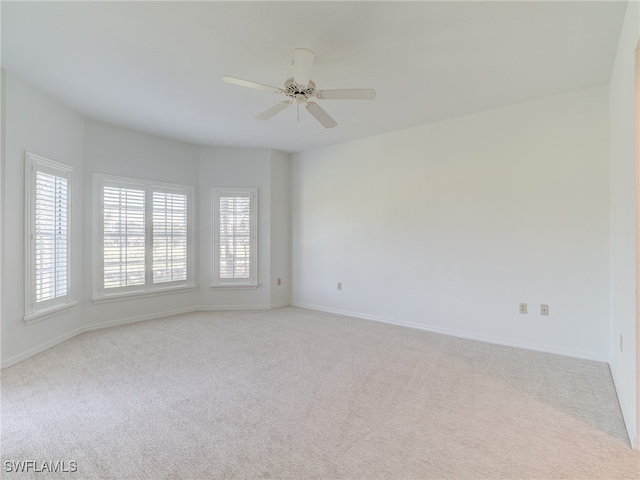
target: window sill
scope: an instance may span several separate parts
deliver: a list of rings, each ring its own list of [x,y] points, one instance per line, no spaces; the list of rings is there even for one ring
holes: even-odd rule
[[[257,289],[259,285],[257,284],[210,284],[210,288],[214,290],[228,290],[232,289],[243,290],[250,290]]]
[[[197,288],[197,285],[193,284],[184,286],[164,288],[155,289],[147,291],[137,291],[96,296],[91,297],[94,304],[98,304],[129,300],[138,299],[157,296],[176,293],[183,293],[193,291]]]
[[[31,325],[47,318],[72,308],[79,302],[75,301],[72,301],[63,304],[54,306],[46,309],[24,315],[23,320],[27,325]]]

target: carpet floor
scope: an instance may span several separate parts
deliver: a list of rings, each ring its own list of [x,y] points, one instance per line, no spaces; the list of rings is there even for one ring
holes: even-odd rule
[[[162,479],[554,479],[640,479],[640,453],[630,448],[607,364],[464,340],[390,325],[290,307],[267,311],[235,312],[199,312],[85,333],[2,371],[1,450],[3,478]],[[39,471],[61,461],[76,466],[77,472],[8,472],[19,461],[33,461]]]

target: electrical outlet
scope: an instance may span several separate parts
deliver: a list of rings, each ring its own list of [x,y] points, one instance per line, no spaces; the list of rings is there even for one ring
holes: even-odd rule
[[[624,335],[620,334],[620,351],[623,352],[623,336]]]
[[[519,313],[522,314],[527,314],[527,304],[525,303],[520,303],[519,306]]]
[[[338,282],[337,285],[337,290],[342,290],[342,282]]]
[[[544,316],[548,316],[549,314],[549,305],[543,304],[541,304],[540,309],[540,314]]]
[[[277,278],[277,286],[280,286],[281,284],[281,279],[279,278]]]

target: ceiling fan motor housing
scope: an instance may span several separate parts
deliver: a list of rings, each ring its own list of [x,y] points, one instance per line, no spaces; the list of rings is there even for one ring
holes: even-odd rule
[[[316,86],[314,82],[310,79],[308,86],[300,85],[296,83],[293,78],[290,78],[285,81],[284,87],[284,91],[285,95],[295,100],[299,98],[299,95],[303,95],[307,99],[315,96]]]

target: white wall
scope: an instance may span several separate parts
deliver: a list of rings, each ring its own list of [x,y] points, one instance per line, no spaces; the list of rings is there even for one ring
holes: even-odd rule
[[[611,333],[610,364],[628,431],[636,449],[640,449],[639,418],[640,399],[636,398],[636,387],[638,376],[636,357],[639,353],[636,346],[636,245],[636,189],[635,116],[634,105],[635,50],[640,34],[640,10],[638,2],[629,2],[610,83],[611,173],[611,285]],[[620,335],[624,338],[623,352],[620,349]]]
[[[84,239],[85,249],[83,274],[87,287],[87,293],[84,303],[84,322],[88,325],[111,323],[136,318],[148,318],[161,314],[192,309],[196,303],[197,295],[195,291],[106,303],[94,304],[91,300],[92,248],[92,173],[100,173],[197,186],[198,182],[198,147],[191,145],[103,123],[87,120],[85,127],[84,147],[85,167],[85,224]]]
[[[299,305],[410,325],[456,335],[605,361],[609,351],[609,230],[608,98],[605,86],[512,106],[294,155],[292,178],[293,303]],[[529,315],[518,314],[518,302],[528,302]],[[550,304],[550,317],[539,315],[541,303]],[[343,291],[337,291],[336,282],[343,282]]]
[[[25,357],[51,343],[74,334],[81,325],[81,305],[28,326],[24,323],[25,241],[24,216],[24,152],[28,151],[73,166],[72,202],[74,234],[72,238],[73,246],[71,253],[72,268],[71,275],[72,295],[80,301],[85,293],[81,267],[83,256],[82,232],[83,228],[83,143],[84,125],[82,117],[42,94],[7,72],[3,80],[4,120],[2,127],[5,141],[2,162],[2,248],[2,309],[1,314],[2,344],[2,365],[14,362]]]
[[[272,286],[271,291],[271,306],[277,306],[288,305],[291,301],[291,293],[292,283],[290,259],[291,253],[290,241],[291,237],[290,192],[290,180],[291,158],[289,154],[277,151],[271,151],[271,191],[272,195],[271,208],[271,266],[270,270],[271,274],[270,282]],[[281,284],[277,285],[277,278],[281,279]]]

